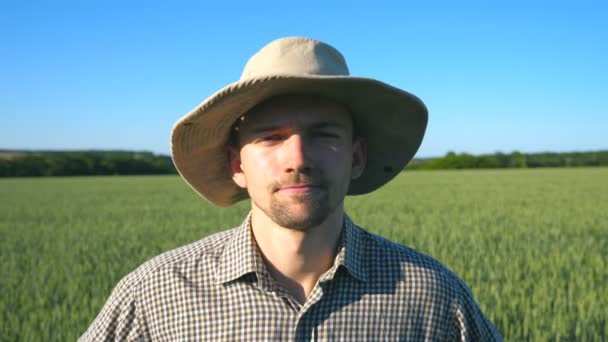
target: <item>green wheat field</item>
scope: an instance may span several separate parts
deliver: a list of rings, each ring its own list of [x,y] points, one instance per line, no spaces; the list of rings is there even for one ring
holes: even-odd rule
[[[572,169],[429,171],[408,171],[380,190],[368,195],[346,198],[347,211],[358,224],[369,230],[434,256],[462,277],[472,289],[483,310],[509,341],[602,341],[608,339],[608,168]],[[229,209],[217,209],[201,199],[176,176],[150,176],[146,177],[99,177],[0,179],[0,341],[73,341],[87,328],[120,278],[148,259],[162,252],[202,238],[210,234],[239,224],[248,210],[246,202]]]

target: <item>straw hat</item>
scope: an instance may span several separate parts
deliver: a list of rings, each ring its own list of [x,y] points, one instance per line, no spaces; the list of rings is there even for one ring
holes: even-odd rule
[[[228,85],[209,97],[189,113],[177,121],[173,128],[171,140],[172,158],[179,173],[194,190],[209,201],[220,207],[229,206],[248,197],[247,192],[236,185],[231,178],[227,149],[231,128],[236,120],[257,104],[271,97],[286,94],[301,94],[318,95],[335,100],[349,107],[359,134],[367,141],[367,163],[363,174],[357,179],[351,181],[348,194],[352,195],[368,193],[382,186],[396,176],[414,156],[423,139],[428,117],[425,105],[414,95],[374,79],[349,76],[349,70],[341,53],[326,43],[303,37],[289,37],[275,40],[264,47],[247,62],[240,80]]]

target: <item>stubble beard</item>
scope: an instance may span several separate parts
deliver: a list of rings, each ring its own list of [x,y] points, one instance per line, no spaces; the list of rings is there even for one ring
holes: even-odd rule
[[[339,203],[331,203],[329,196],[329,184],[322,180],[315,180],[301,174],[282,184],[291,184],[301,182],[305,182],[314,184],[318,184],[318,189],[311,193],[301,194],[295,194],[289,198],[281,200],[277,195],[276,191],[281,185],[280,183],[274,184],[270,190],[271,192],[270,203],[266,206],[256,202],[256,206],[262,210],[265,214],[277,224],[284,228],[301,231],[306,231],[323,223],[336,209]],[[307,214],[295,213],[296,207],[304,207]]]
[[[327,198],[327,192],[320,198],[316,199],[311,196],[299,196],[291,200],[299,206],[306,206],[308,215],[295,214],[290,207],[290,204],[274,200],[271,201],[268,212],[265,212],[274,222],[283,227],[295,230],[304,231],[322,224],[333,211]]]

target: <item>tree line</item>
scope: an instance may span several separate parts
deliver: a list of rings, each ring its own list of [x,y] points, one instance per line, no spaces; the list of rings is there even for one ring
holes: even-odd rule
[[[151,152],[125,151],[14,151],[0,150],[0,177],[68,176],[87,175],[136,175],[159,174],[176,174],[177,172],[169,156],[155,154]],[[449,152],[443,157],[419,159],[415,159],[407,166],[405,170],[465,169],[484,168],[523,168],[556,167],[608,166],[608,150],[606,151],[576,152],[564,152],[522,153],[515,151],[509,154],[498,152],[493,154],[477,155]]]
[[[464,153],[459,154],[452,152],[447,153],[444,157],[424,159],[415,159],[405,168],[411,170],[420,169],[424,170],[445,169],[472,169],[481,168],[485,169],[498,168],[528,168],[551,167],[572,167],[595,166],[608,166],[608,150],[603,151],[577,152],[553,152],[531,153],[521,153],[517,151],[508,154],[499,152],[493,154],[475,155]]]
[[[20,177],[53,176],[100,175],[135,175],[158,174],[177,174],[170,157],[147,152],[121,151],[41,151],[31,152],[9,151],[0,151],[0,177]]]

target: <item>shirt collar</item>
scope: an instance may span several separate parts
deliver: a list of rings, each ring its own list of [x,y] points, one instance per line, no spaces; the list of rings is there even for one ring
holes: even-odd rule
[[[225,248],[222,252],[219,258],[216,270],[216,281],[221,284],[229,282],[239,278],[247,274],[255,274],[257,278],[258,282],[264,282],[270,277],[264,265],[264,263],[250,228],[251,213],[249,213],[242,224],[236,228],[234,234],[229,240]]]
[[[369,273],[367,259],[365,255],[366,248],[365,243],[365,231],[361,228],[355,225],[349,217],[345,213],[343,223],[343,232],[339,248],[333,265],[320,279],[321,282],[333,279],[338,268],[342,266],[348,271],[350,275],[363,282],[367,282]]]
[[[221,284],[235,280],[247,274],[255,274],[261,287],[271,287],[272,279],[266,268],[250,227],[251,214],[249,214],[241,225],[236,229],[219,258],[216,271],[216,281]],[[368,266],[365,255],[365,232],[353,223],[345,213],[343,223],[343,232],[339,248],[333,266],[321,277],[320,281],[332,280],[339,266],[343,266],[354,277],[364,282],[368,280]]]

